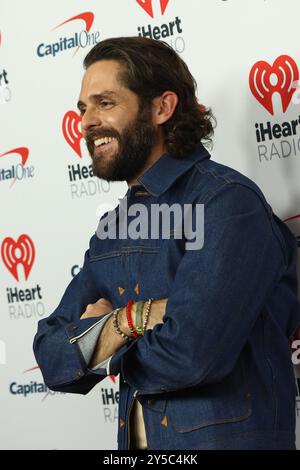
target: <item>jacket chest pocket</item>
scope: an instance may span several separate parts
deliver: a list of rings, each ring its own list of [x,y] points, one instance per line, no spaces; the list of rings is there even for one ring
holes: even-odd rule
[[[159,239],[157,243],[149,245],[141,245],[123,246],[117,250],[110,251],[96,255],[91,255],[90,260],[93,277],[101,295],[111,301],[114,306],[123,305],[131,298],[135,300],[139,299],[143,300],[151,297],[157,299],[167,297],[170,288],[171,278],[167,274],[167,268],[166,263],[161,256],[161,246]]]

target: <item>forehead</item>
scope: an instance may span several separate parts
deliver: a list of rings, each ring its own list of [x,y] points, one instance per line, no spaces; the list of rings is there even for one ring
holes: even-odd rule
[[[81,91],[80,95],[85,95],[86,99],[90,95],[102,93],[104,90],[108,90],[116,92],[123,92],[129,91],[125,86],[121,84],[118,78],[119,74],[122,70],[122,65],[116,61],[112,60],[102,60],[96,62],[89,66],[84,75],[82,82]]]

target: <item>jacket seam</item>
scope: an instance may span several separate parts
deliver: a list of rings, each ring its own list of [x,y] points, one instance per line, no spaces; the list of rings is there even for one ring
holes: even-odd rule
[[[127,255],[136,253],[155,254],[159,252],[159,247],[135,246],[137,247],[130,247],[126,249],[104,253],[100,255],[90,256],[90,263],[96,262],[101,260],[103,259],[107,259],[115,257],[120,257],[124,255]]]

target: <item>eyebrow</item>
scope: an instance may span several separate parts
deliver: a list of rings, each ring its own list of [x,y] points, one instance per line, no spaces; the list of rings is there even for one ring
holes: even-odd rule
[[[94,94],[90,96],[90,100],[96,102],[98,102],[102,100],[102,99],[115,97],[118,96],[117,93],[116,93],[112,91],[105,91],[103,92],[98,94]],[[80,99],[77,104],[77,108],[80,110],[87,105],[82,101]]]

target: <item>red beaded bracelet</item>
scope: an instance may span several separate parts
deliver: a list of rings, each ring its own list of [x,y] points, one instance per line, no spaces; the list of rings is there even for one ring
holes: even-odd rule
[[[126,307],[126,315],[129,329],[130,329],[132,336],[132,337],[136,338],[140,337],[134,328],[133,322],[131,314],[131,310],[134,303],[134,302],[131,298],[127,304]]]

